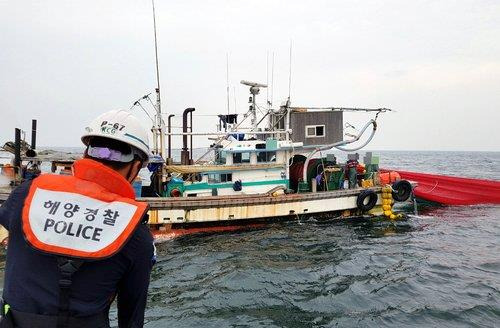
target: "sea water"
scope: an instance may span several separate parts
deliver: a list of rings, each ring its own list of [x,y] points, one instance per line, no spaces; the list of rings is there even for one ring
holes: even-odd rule
[[[319,221],[314,219],[277,223],[261,229],[237,232],[185,236],[158,245],[158,262],[153,269],[149,293],[145,327],[467,327],[500,327],[500,205],[446,206],[421,206],[417,216],[411,214],[412,208],[402,208],[410,214],[408,219],[395,223],[384,220]],[[500,153],[470,152],[377,152],[381,157],[381,166],[385,167],[487,179],[500,179]]]
[[[263,228],[236,232],[184,236],[157,245],[158,260],[152,272],[144,327],[468,327],[498,327],[500,322],[500,205],[462,206],[434,206],[429,204],[420,206],[418,215],[413,215],[411,207],[399,208],[410,215],[406,220],[395,222],[380,219],[335,221],[311,219],[272,224]],[[500,180],[500,152],[377,152],[381,157],[381,167]],[[111,308],[112,326],[116,326],[116,308]],[[2,250],[0,265],[4,267],[5,255]]]

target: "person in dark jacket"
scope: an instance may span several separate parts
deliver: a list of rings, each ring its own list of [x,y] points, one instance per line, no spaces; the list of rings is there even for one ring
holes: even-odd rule
[[[137,202],[131,185],[141,168],[147,163],[149,154],[147,130],[141,127],[138,120],[125,111],[112,111],[98,117],[87,129],[87,133],[81,138],[87,147],[84,159],[74,162],[73,176],[61,176],[46,174],[25,182],[15,189],[0,208],[0,222],[9,232],[3,296],[1,327],[94,327],[109,327],[108,315],[110,306],[116,297],[117,301],[119,327],[143,327],[150,273],[153,265],[154,248],[152,236],[147,225],[147,204]]]

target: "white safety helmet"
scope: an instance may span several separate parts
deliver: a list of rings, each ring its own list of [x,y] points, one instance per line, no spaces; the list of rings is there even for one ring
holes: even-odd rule
[[[124,110],[113,110],[100,115],[85,128],[86,133],[81,138],[82,142],[89,147],[89,142],[92,137],[98,137],[107,138],[119,141],[131,146],[132,150],[131,158],[112,158],[116,154],[108,153],[105,157],[99,156],[93,156],[89,153],[91,157],[103,158],[113,160],[124,162],[128,162],[133,159],[133,155],[138,153],[139,156],[144,159],[144,165],[146,165],[151,154],[149,146],[148,130],[144,128],[138,119],[129,112]],[[96,154],[103,153],[102,149],[94,149]]]

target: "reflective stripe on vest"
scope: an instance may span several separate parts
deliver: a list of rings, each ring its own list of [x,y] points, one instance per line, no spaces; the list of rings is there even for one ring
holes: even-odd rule
[[[44,252],[65,256],[87,259],[101,259],[111,256],[121,249],[132,234],[146,212],[148,208],[147,204],[112,193],[96,183],[80,179],[73,176],[62,176],[46,174],[34,179],[24,204],[22,218],[23,232],[28,243],[34,248]]]

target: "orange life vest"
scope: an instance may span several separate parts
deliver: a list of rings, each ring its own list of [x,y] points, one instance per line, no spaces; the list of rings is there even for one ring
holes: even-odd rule
[[[30,190],[24,204],[22,215],[22,222],[23,232],[28,243],[37,250],[62,256],[92,260],[102,259],[111,256],[120,250],[130,237],[148,209],[148,204],[135,201],[134,191],[129,183],[118,173],[98,162],[88,159],[82,159],[74,163],[74,176],[64,176],[45,174],[33,180]]]

